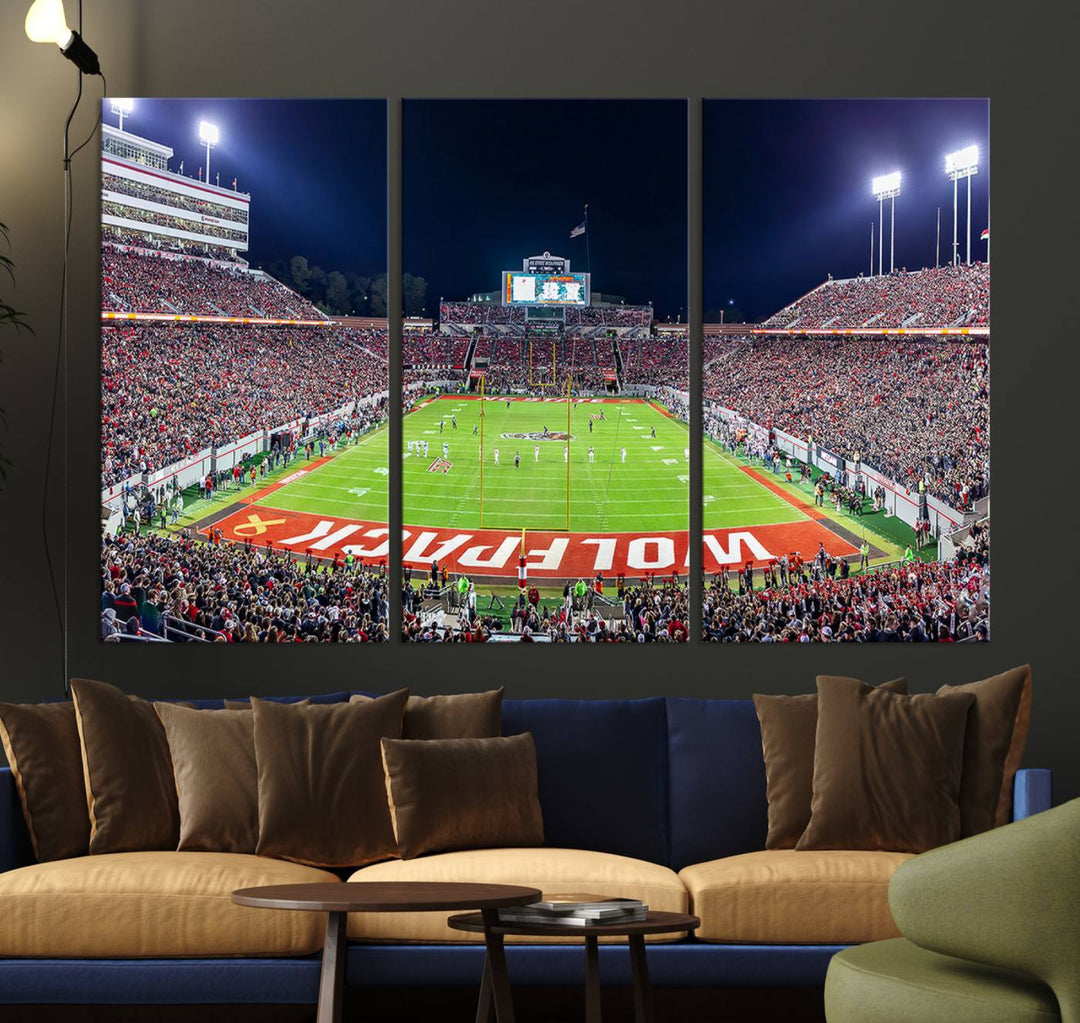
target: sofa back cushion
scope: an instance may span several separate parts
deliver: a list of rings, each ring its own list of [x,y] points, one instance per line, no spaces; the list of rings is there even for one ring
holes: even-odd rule
[[[764,849],[768,827],[765,768],[759,723],[752,700],[704,700],[671,698],[667,700],[670,809],[670,864],[676,871],[692,864]]]
[[[637,700],[506,700],[503,705],[503,731],[507,735],[531,731],[535,741],[545,845],[619,854],[662,864],[668,863],[668,821],[667,722],[663,698]],[[763,779],[759,811],[764,821],[765,807]]]

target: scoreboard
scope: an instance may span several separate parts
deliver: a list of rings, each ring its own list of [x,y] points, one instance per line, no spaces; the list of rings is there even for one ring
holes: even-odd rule
[[[590,304],[590,275],[586,273],[539,273],[503,271],[502,304],[507,305],[534,306],[586,306]]]

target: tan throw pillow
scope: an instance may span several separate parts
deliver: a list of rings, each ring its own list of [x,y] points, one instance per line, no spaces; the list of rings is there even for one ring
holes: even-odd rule
[[[402,734],[403,739],[434,739],[479,738],[500,736],[502,731],[502,704],[504,688],[477,693],[442,695],[427,697],[410,695],[406,708]],[[349,702],[363,703],[372,700],[369,696],[354,693]]]
[[[476,848],[537,846],[543,844],[543,825],[538,793],[536,751],[531,733],[507,737],[416,741],[383,739],[382,754],[391,816],[399,854],[406,860],[427,853]]]
[[[165,727],[172,761],[178,798],[180,822],[178,850],[254,854],[258,843],[258,775],[255,752],[253,715],[248,708],[241,710],[199,710],[159,703],[154,706]]]
[[[906,696],[875,689],[855,679],[820,677],[818,681],[818,706],[811,820],[795,848],[875,850],[918,853],[956,840],[960,834],[959,796],[967,715],[974,697],[966,693]]]
[[[14,778],[37,861],[48,861],[87,855],[90,829],[79,739],[73,702],[59,702],[39,705],[0,704],[0,738]]]
[[[767,849],[794,849],[810,820],[814,763],[815,740],[818,712],[817,693],[791,696],[754,694],[753,698],[760,724],[767,782],[768,818]],[[907,694],[907,679],[902,677],[883,684],[879,687],[884,691]]]
[[[382,738],[399,738],[409,690],[402,690],[367,702],[301,706],[253,699],[255,748],[258,773],[259,836],[257,853],[313,866],[355,867],[397,856],[387,801],[380,746]]]
[[[90,818],[90,854],[148,850],[176,850],[179,834],[179,815],[172,763],[164,727],[149,701],[127,695],[111,684],[75,678],[71,683],[81,749],[86,799]]]
[[[963,837],[975,835],[1009,822],[1011,818],[1013,781],[1022,761],[1027,742],[1031,704],[1031,665],[1025,665],[980,681],[959,685],[943,685],[937,693],[971,693],[974,698],[966,729],[963,773],[960,792],[961,832]]]

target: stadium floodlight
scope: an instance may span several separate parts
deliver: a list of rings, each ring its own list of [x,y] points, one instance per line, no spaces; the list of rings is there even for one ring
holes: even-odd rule
[[[206,181],[208,185],[210,181],[210,157],[211,149],[218,144],[220,136],[218,126],[205,120],[200,120],[198,128],[199,138],[206,148]]]
[[[945,160],[945,173],[954,184],[954,220],[953,265],[959,264],[958,239],[958,181],[963,178],[967,178],[967,247],[966,263],[971,265],[971,177],[978,173],[979,153],[979,145],[970,145],[962,149],[946,155]]]
[[[133,109],[133,100],[130,98],[113,98],[110,105],[112,113],[118,116],[118,127],[122,132],[123,126],[124,118],[130,115]]]
[[[871,180],[872,193],[879,203],[879,276],[883,271],[883,204],[885,199],[889,199],[891,203],[890,262],[890,273],[894,267],[895,211],[895,199],[900,195],[902,175],[900,171],[896,170],[887,174],[876,176]]]
[[[72,61],[85,74],[100,75],[101,71],[97,55],[85,42],[79,34],[68,26],[62,0],[34,0],[27,13],[24,24],[26,34],[31,41],[45,43],[51,42],[56,44],[66,58]]]

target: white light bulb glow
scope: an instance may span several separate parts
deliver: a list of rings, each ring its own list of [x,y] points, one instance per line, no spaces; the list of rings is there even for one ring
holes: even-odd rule
[[[207,121],[200,121],[199,126],[199,138],[202,143],[207,145],[214,146],[218,144],[219,140],[219,130],[217,126]]]
[[[888,174],[876,176],[872,180],[872,194],[878,196],[888,192],[900,191],[901,183],[901,172],[898,170]]]
[[[26,16],[24,25],[27,36],[32,41],[45,43],[50,42],[54,43],[62,49],[66,48],[70,42],[73,34],[66,21],[62,0],[34,0]]]
[[[949,154],[945,158],[945,174],[951,174],[969,170],[978,166],[979,158],[979,146],[971,145],[965,148]]]

